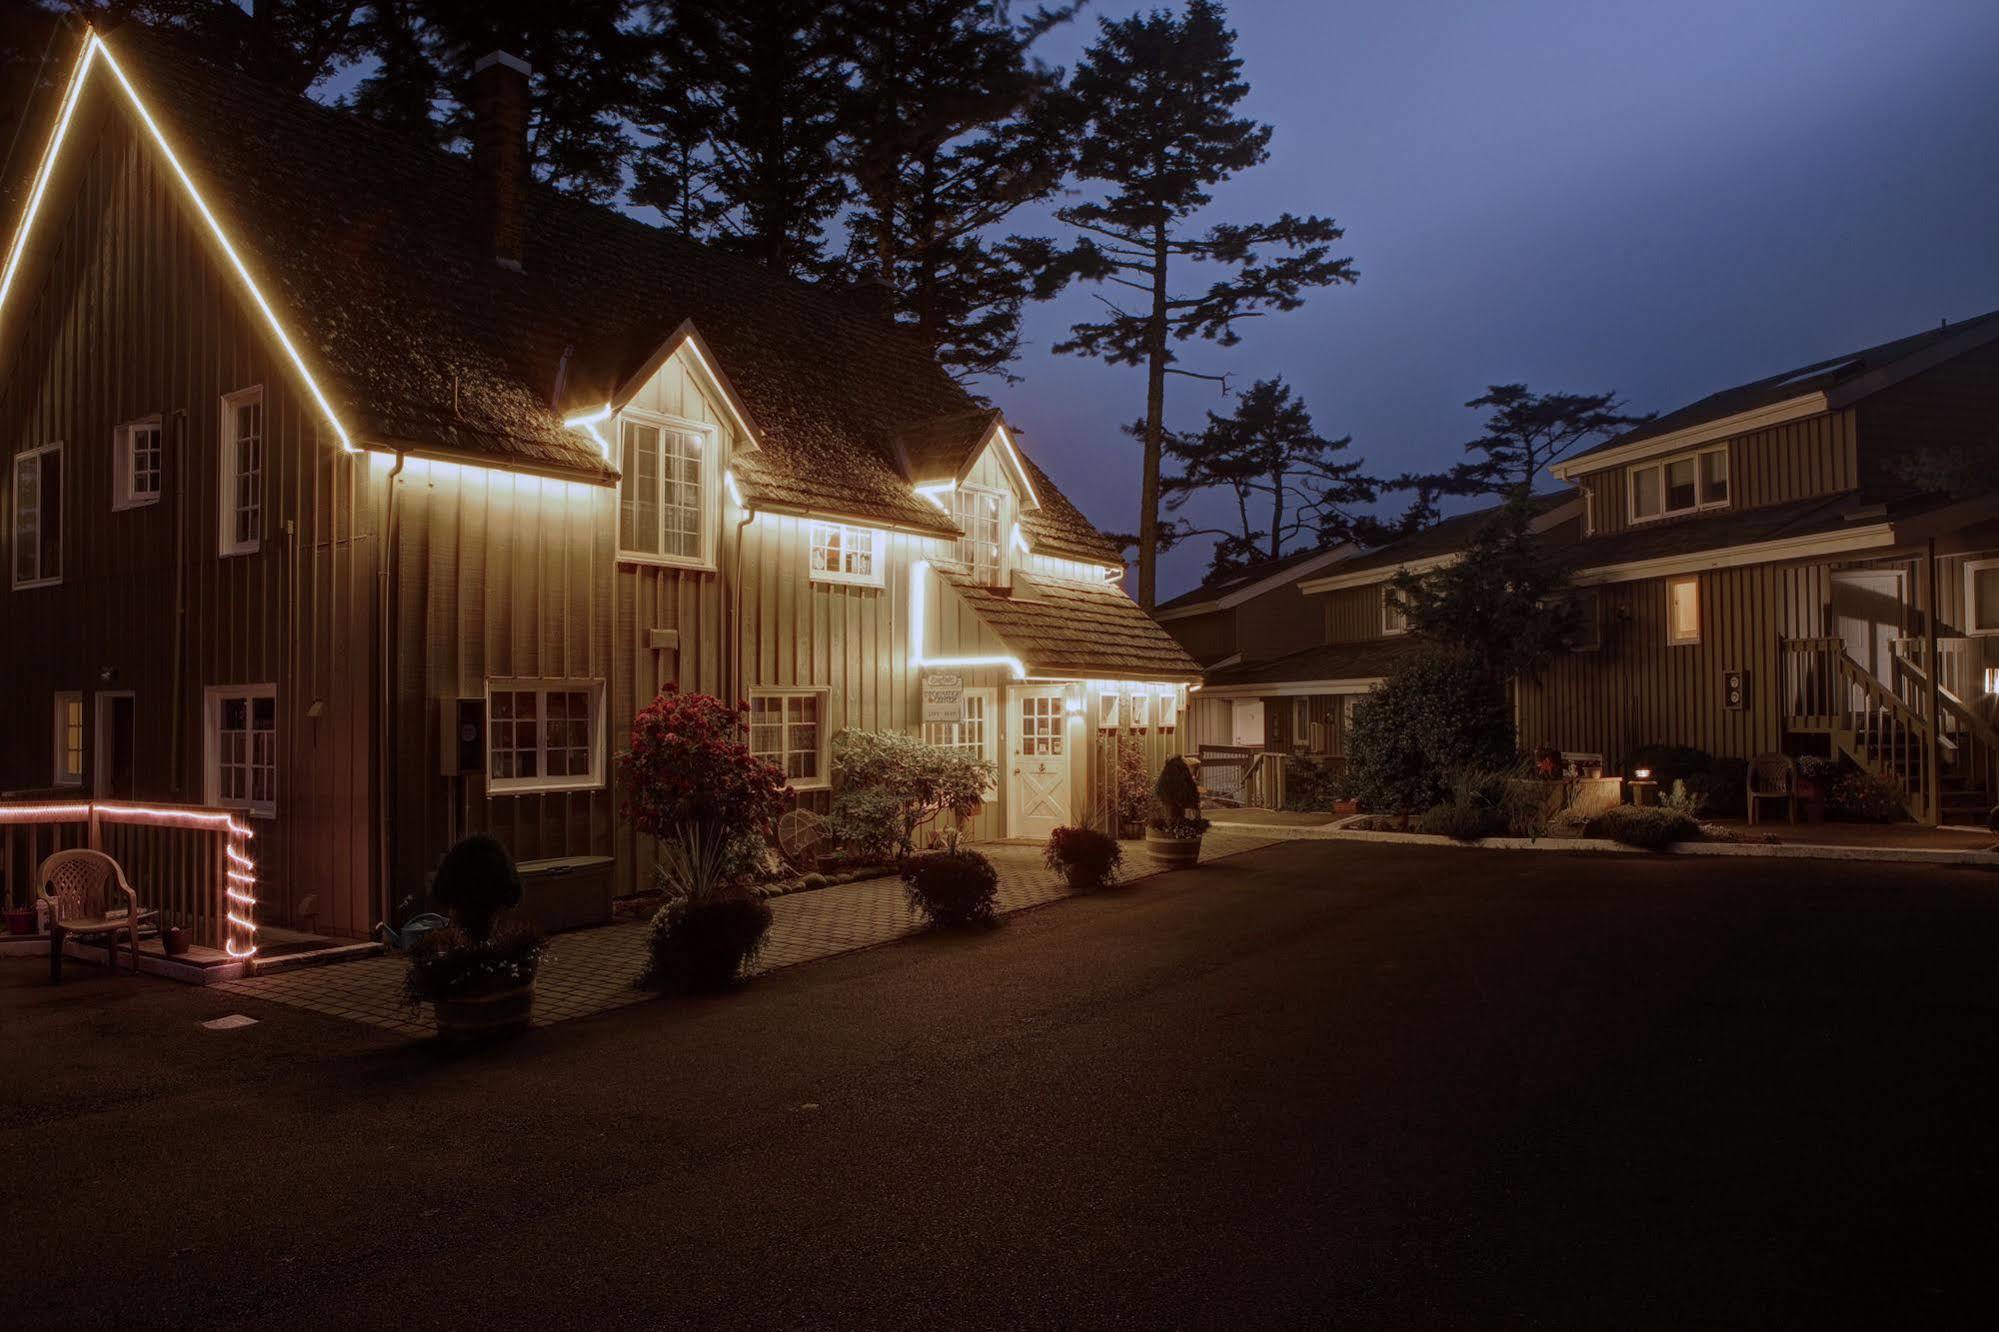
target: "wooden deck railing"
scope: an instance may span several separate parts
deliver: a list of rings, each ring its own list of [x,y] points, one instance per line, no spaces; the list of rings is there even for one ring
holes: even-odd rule
[[[1200,752],[1199,784],[1205,792],[1220,801],[1239,806],[1281,809],[1286,799],[1285,765],[1287,756],[1281,752],[1243,747],[1202,745]]]
[[[143,909],[158,909],[162,928],[176,926],[187,931],[195,943],[247,958],[256,952],[256,878],[251,829],[231,810],[68,798],[0,800],[0,900],[13,907],[31,906],[39,890],[34,878],[44,859],[61,849],[86,848],[104,851],[119,862]]]
[[[1928,778],[1927,750],[1934,741],[1925,699],[1915,704],[1855,662],[1838,636],[1782,640],[1783,690],[1791,729],[1827,733],[1859,763],[1900,786],[1912,815],[1934,818],[1936,795]]]

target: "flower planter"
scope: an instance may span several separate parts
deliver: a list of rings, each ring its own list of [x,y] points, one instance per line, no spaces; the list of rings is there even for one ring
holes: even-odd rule
[[[1185,838],[1168,837],[1156,830],[1148,827],[1145,839],[1148,848],[1166,868],[1190,867],[1198,863],[1201,841],[1201,837]]]
[[[6,910],[6,927],[10,934],[23,936],[35,934],[36,916],[33,908],[19,908]]]
[[[1333,802],[1332,813],[1337,817],[1349,817],[1359,813],[1358,801],[1354,799],[1342,799]]]
[[[520,1034],[528,1028],[533,1009],[534,987],[531,983],[514,988],[433,1000],[433,1006],[438,1033],[444,1039],[466,1041],[490,1039]]]
[[[1121,840],[1137,840],[1145,836],[1145,824],[1143,818],[1120,819],[1117,836]]]

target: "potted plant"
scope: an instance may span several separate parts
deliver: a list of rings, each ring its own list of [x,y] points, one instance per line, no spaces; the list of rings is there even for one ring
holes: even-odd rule
[[[997,922],[998,874],[989,860],[977,852],[960,846],[955,830],[942,835],[942,849],[906,858],[901,872],[910,908],[924,915],[933,927],[959,929],[994,926]]]
[[[1202,837],[1211,825],[1200,814],[1199,790],[1184,759],[1177,755],[1168,758],[1155,785],[1156,811],[1147,824],[1146,843],[1168,869],[1191,866],[1198,862]]]
[[[637,983],[640,987],[678,993],[714,993],[732,986],[759,954],[774,917],[767,902],[743,882],[729,830],[714,824],[687,824],[662,841],[657,873],[666,901],[652,919],[647,961]]]
[[[514,864],[504,846],[490,836],[476,835],[457,843],[441,861],[432,886],[432,897],[446,912],[452,924],[425,934],[409,951],[403,998],[410,1007],[432,1006],[439,1034],[449,1039],[475,1039],[517,1034],[527,1028],[532,1015],[535,976],[547,946],[540,930],[527,921],[501,920],[502,913],[520,902],[522,889]]]
[[[1077,893],[1086,893],[1106,886],[1115,880],[1122,863],[1123,850],[1118,840],[1097,829],[1080,826],[1064,826],[1054,829],[1044,850],[1044,861],[1049,868],[1063,874],[1070,889]]]
[[[1808,823],[1822,823],[1826,820],[1828,796],[1840,773],[1840,766],[1835,760],[1814,756],[1806,756],[1798,761],[1796,787],[1798,799],[1804,807]]]

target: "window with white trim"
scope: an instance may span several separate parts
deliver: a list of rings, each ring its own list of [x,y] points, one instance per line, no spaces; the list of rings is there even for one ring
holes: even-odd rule
[[[81,785],[84,773],[85,751],[83,693],[75,691],[61,691],[54,694],[54,743],[53,774],[54,784],[60,786]]]
[[[883,579],[881,530],[813,520],[808,526],[809,570],[811,581],[882,585]]]
[[[955,751],[965,757],[995,763],[995,783],[997,768],[996,692],[991,689],[967,689],[963,696],[963,719],[955,722],[923,722],[922,737],[926,743]],[[993,791],[993,784],[988,785],[988,795]]]
[[[1151,713],[1152,697],[1149,691],[1142,686],[1137,691],[1130,695],[1127,701],[1128,714],[1127,723],[1132,729],[1140,731],[1148,730],[1151,723]]]
[[[1121,724],[1121,694],[1113,688],[1099,694],[1099,715],[1098,724],[1100,729],[1118,729]]]
[[[706,427],[627,412],[619,418],[620,459],[619,556],[651,562],[711,567],[716,484],[714,435]]]
[[[163,429],[161,416],[155,415],[119,425],[113,433],[113,510],[122,510],[152,504],[160,498],[163,472]]]
[[[53,585],[63,581],[62,501],[64,478],[64,445],[54,443],[21,453],[15,457],[12,479],[12,534],[13,540],[12,585],[16,589]]]
[[[494,678],[487,681],[487,788],[490,793],[523,793],[596,789],[604,786],[603,682],[590,680]]]
[[[1697,644],[1701,637],[1701,628],[1698,577],[1690,575],[1667,579],[1666,585],[1668,643],[1675,645]]]
[[[1007,577],[1006,552],[1005,496],[1000,492],[972,487],[959,487],[952,494],[952,512],[963,533],[959,543],[959,559],[970,567],[974,577],[987,586],[997,586]]]
[[[1964,630],[1968,635],[1982,636],[1999,635],[1999,558],[1968,561],[1964,566],[1965,588]]]
[[[1384,636],[1400,635],[1408,632],[1408,622],[1405,609],[1392,586],[1382,587],[1381,631]]]
[[[258,551],[264,528],[265,460],[264,393],[259,385],[225,395],[221,402],[219,514],[219,553],[226,556]]]
[[[1310,752],[1311,746],[1310,697],[1305,696],[1297,696],[1292,699],[1292,747],[1295,752],[1304,753]]]
[[[1176,729],[1179,706],[1179,686],[1173,686],[1160,696],[1157,712],[1158,727],[1163,731]]]
[[[277,778],[275,684],[209,687],[206,700],[206,803],[244,810],[267,816],[275,812]]]
[[[1637,464],[1627,469],[1627,490],[1629,498],[1629,520],[1636,523],[1727,505],[1729,498],[1729,457],[1726,445]]]
[[[811,789],[829,785],[829,765],[826,753],[827,731],[825,724],[826,690],[753,691],[750,696],[750,751],[780,767],[793,789]]]

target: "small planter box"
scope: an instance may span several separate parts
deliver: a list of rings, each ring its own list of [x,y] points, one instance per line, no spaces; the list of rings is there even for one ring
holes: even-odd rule
[[[1156,855],[1166,868],[1192,867],[1197,864],[1201,845],[1201,838],[1169,838],[1148,826],[1145,836],[1147,848]]]
[[[517,988],[433,1001],[433,1007],[438,1033],[443,1039],[455,1041],[480,1041],[517,1035],[527,1030],[531,1022],[535,987],[530,983]]]
[[[517,868],[523,884],[523,900],[512,914],[531,921],[548,934],[609,923],[612,918],[612,858],[600,856],[577,856],[519,862]]]

